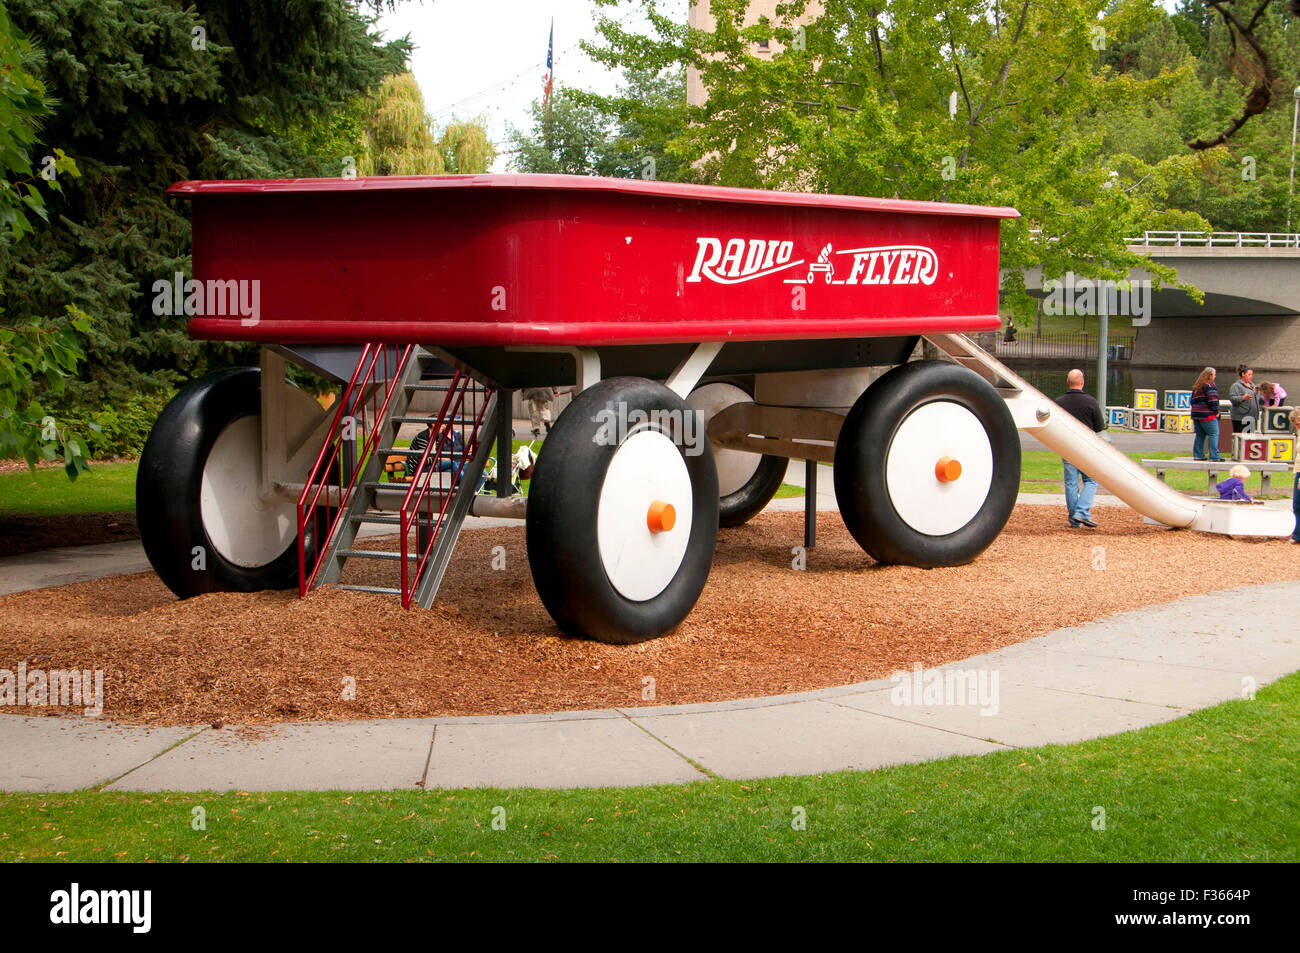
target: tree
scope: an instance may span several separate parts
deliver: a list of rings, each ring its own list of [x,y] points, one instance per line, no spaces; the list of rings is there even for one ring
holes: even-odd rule
[[[531,103],[531,128],[526,131],[509,126],[507,136],[513,152],[512,167],[522,172],[553,173],[675,180],[689,170],[665,148],[685,110],[685,77],[680,68],[658,72],[629,70],[616,96],[604,97],[565,87],[556,88],[549,112],[539,99]]]
[[[520,172],[583,175],[603,175],[604,155],[612,134],[608,117],[596,108],[579,102],[568,88],[561,86],[554,89],[549,114],[540,100],[534,100],[530,107],[531,129],[526,131],[507,126],[507,138],[512,154],[510,167]]]
[[[75,158],[84,175],[51,198],[50,226],[13,249],[4,274],[7,319],[16,323],[77,306],[96,318],[87,335],[88,371],[70,385],[65,404],[122,405],[130,394],[163,388],[231,359],[239,348],[189,341],[184,320],[151,312],[153,281],[189,271],[189,208],[163,193],[173,181],[190,178],[263,178],[340,173],[341,154],[307,152],[295,131],[313,127],[321,146],[331,148],[349,134],[320,126],[319,117],[335,116],[378,87],[385,76],[403,71],[410,44],[404,40],[384,44],[370,31],[374,19],[349,0],[303,0],[290,4],[251,4],[237,0],[7,0],[14,23],[48,50],[43,79],[55,103],[35,143],[38,155],[61,150]]]
[[[744,0],[710,0],[717,24],[713,32],[693,29],[660,12],[658,0],[644,0],[653,37],[633,35],[607,16],[598,21],[604,43],[588,52],[606,65],[655,72],[674,66],[698,68],[709,98],[702,106],[691,107],[665,147],[707,183],[1016,206],[1024,217],[1002,226],[1003,288],[1013,313],[1028,315],[1035,305],[1023,289],[1023,269],[1042,264],[1047,279],[1069,271],[1122,282],[1134,266],[1148,269],[1158,280],[1174,281],[1176,272],[1129,250],[1124,237],[1152,227],[1206,228],[1204,218],[1165,206],[1161,195],[1174,182],[1195,173],[1195,159],[1182,155],[1149,162],[1130,156],[1102,156],[1098,132],[1085,130],[1082,123],[1100,109],[1130,106],[1167,92],[1178,79],[1167,72],[1154,79],[1118,74],[1098,62],[1099,47],[1128,37],[1153,19],[1148,0],[1125,0],[1103,17],[1103,0],[1061,0],[1052,4],[925,0],[825,0],[818,16],[804,0],[790,0],[774,20],[746,26]],[[770,60],[754,55],[755,46],[766,39],[774,51]]]
[[[444,130],[438,141],[438,146],[444,169],[451,174],[468,174],[485,172],[496,159],[496,149],[491,141],[483,119],[459,121],[453,119]]]
[[[355,98],[338,111],[314,117],[308,124],[293,129],[292,138],[303,154],[335,157],[323,174],[396,175],[418,175],[485,172],[497,157],[483,120],[453,121],[439,134],[426,112],[423,96],[412,73],[404,72],[385,77],[379,88],[371,94]]]
[[[61,456],[70,479],[87,469],[85,441],[49,416],[38,399],[38,390],[58,392],[83,356],[78,335],[89,329],[89,317],[71,306],[63,318],[53,320],[43,315],[12,316],[7,307],[0,321],[0,456],[19,455],[33,468],[39,458],[54,460]],[[59,150],[42,157],[38,168],[32,157],[40,121],[52,111],[43,85],[35,72],[40,60],[39,51],[11,24],[4,7],[0,4],[0,301],[5,293],[4,280],[15,244],[49,222],[44,190],[60,192],[60,177],[76,177],[79,173],[74,161]],[[29,215],[38,219],[34,227]]]

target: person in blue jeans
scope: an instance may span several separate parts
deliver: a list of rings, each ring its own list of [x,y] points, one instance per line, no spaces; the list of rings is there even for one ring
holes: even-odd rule
[[[1215,382],[1216,368],[1206,366],[1194,383],[1190,407],[1194,430],[1193,459],[1201,461],[1207,460],[1217,462],[1223,460],[1219,450],[1219,439],[1220,417],[1219,396]]]
[[[1091,508],[1098,486],[1096,481],[1067,460],[1063,460],[1065,492],[1067,505],[1068,525],[1072,528],[1083,526],[1094,528],[1098,525],[1092,518]],[[1083,391],[1085,380],[1082,370],[1074,369],[1067,374],[1067,391],[1055,401],[1074,417],[1098,433],[1106,431],[1104,415],[1096,399]]]

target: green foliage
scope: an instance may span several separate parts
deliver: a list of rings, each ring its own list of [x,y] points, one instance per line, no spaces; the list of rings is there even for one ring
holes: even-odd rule
[[[806,16],[802,0],[783,6],[786,16],[745,26],[745,0],[711,0],[714,30],[687,28],[661,15],[656,0],[647,0],[647,12],[659,36],[652,42],[630,35],[608,17],[599,23],[606,44],[592,54],[610,65],[653,71],[673,65],[697,68],[709,96],[670,137],[666,149],[696,170],[703,181],[729,185],[1016,206],[1024,218],[1003,225],[1003,262],[1010,269],[1004,287],[1012,311],[1024,317],[1035,307],[1023,289],[1020,269],[1041,265],[1047,278],[1069,271],[1118,281],[1138,265],[1169,281],[1175,274],[1129,251],[1123,237],[1171,221],[1154,185],[1189,174],[1187,163],[1116,164],[1102,157],[1098,135],[1080,124],[1097,110],[1143,101],[1160,92],[1169,79],[1144,79],[1095,67],[1094,31],[1105,5],[1101,0],[1077,0],[1049,5],[998,5],[902,0],[883,5],[865,0],[827,0],[819,17]],[[1118,5],[1104,21],[1119,37],[1153,18],[1148,4],[1135,2]],[[764,39],[774,51],[769,59],[755,54]]]
[[[403,70],[409,43],[382,43],[371,33],[372,13],[347,0],[304,0],[290,4],[251,4],[235,0],[7,0],[15,24],[48,50],[44,82],[56,102],[37,139],[38,151],[60,149],[75,158],[84,175],[51,199],[50,227],[21,244],[0,266],[9,320],[16,324],[75,305],[96,319],[87,333],[87,371],[69,385],[68,404],[78,407],[122,407],[134,392],[158,393],[231,361],[239,348],[190,341],[183,320],[151,313],[153,281],[189,271],[189,208],[165,195],[166,187],[180,179],[316,175],[339,168],[338,144],[354,142],[361,118],[351,105],[378,87],[385,76]]]
[[[540,100],[532,102],[530,130],[508,129],[508,138],[513,154],[511,166],[521,172],[595,175],[625,178],[649,178],[675,181],[691,170],[666,150],[669,138],[677,131],[685,113],[685,77],[680,68],[661,71],[629,70],[618,94],[608,98],[561,86],[553,92],[549,112]]]
[[[1131,162],[1136,174],[1169,157],[1187,157],[1186,143],[1219,132],[1241,114],[1243,98],[1255,76],[1234,52],[1223,20],[1197,0],[1183,4],[1176,15],[1158,17],[1106,51],[1105,62],[1123,65],[1138,78],[1165,77],[1158,94],[1133,102],[1108,106],[1087,119],[1086,127],[1100,137],[1101,151],[1119,162]],[[1193,210],[1219,231],[1283,231],[1286,227],[1290,164],[1290,137],[1294,102],[1291,92],[1300,81],[1300,28],[1282,3],[1267,7],[1254,30],[1279,75],[1270,107],[1246,123],[1226,144],[1193,157],[1186,174],[1143,185],[1156,187],[1160,202],[1171,208]],[[1169,220],[1160,227],[1181,227]]]
[[[1004,290],[1009,310],[1024,319],[1035,307],[1023,288],[1022,269],[1041,265],[1047,279],[1068,271],[1119,281],[1140,266],[1161,282],[1178,284],[1174,270],[1131,252],[1124,239],[1147,229],[1282,229],[1277,174],[1287,171],[1281,144],[1272,141],[1276,107],[1258,118],[1240,142],[1199,155],[1189,154],[1185,142],[1215,130],[1239,111],[1250,77],[1234,77],[1223,25],[1201,0],[1190,0],[1172,17],[1152,0],[1066,0],[1053,4],[880,0],[790,0],[770,19],[747,23],[745,0],[707,0],[712,28],[693,28],[663,13],[657,0],[643,0],[652,36],[632,34],[607,15],[598,20],[603,42],[588,51],[606,65],[652,75],[681,67],[697,70],[708,98],[702,105],[653,107],[625,93],[606,104],[656,120],[664,151],[679,162],[676,177],[726,185],[1016,206],[1023,218],[1003,225]],[[1274,62],[1300,63],[1293,20],[1282,4],[1274,4],[1259,30],[1277,48]],[[566,132],[585,145],[600,134],[588,132],[592,116],[564,114]],[[535,134],[519,144],[524,162],[548,161]],[[1259,180],[1240,185],[1246,147],[1260,168]],[[575,165],[592,166],[600,148],[588,146]],[[569,136],[559,136],[549,151],[558,165]]]
[[[485,172],[495,159],[496,154],[482,119],[460,122],[454,120],[438,135],[426,111],[423,96],[412,73],[404,72],[385,78],[378,90],[349,104],[341,115],[347,117],[343,135],[336,136],[332,143],[334,154],[341,158],[325,174],[338,175],[352,168],[358,175],[426,175]]]
[[[63,412],[58,419],[75,432],[88,432],[87,441],[90,455],[99,458],[138,456],[158,416],[172,397],[174,392],[165,391],[130,393],[123,401],[94,410],[73,407]]]
[[[446,170],[446,164],[432,131],[421,92],[413,75],[408,72],[386,78],[378,91],[366,102],[362,145],[357,170],[360,175],[398,175],[443,174]]]
[[[485,172],[496,158],[496,150],[490,139],[483,120],[453,121],[445,129],[438,141],[438,149],[441,155],[444,169],[450,174],[468,174]]]
[[[50,318],[44,313],[32,313],[15,318],[7,306],[0,320],[0,457],[21,456],[33,468],[38,458],[51,461],[62,458],[68,478],[74,479],[88,468],[83,437],[48,414],[37,396],[59,393],[83,356],[79,335],[90,329],[90,317],[69,303],[60,318]],[[36,231],[28,215],[36,216],[42,228],[50,222],[44,191],[61,192],[59,176],[79,176],[77,164],[57,147],[35,164],[32,157],[41,121],[51,113],[45,90],[36,73],[41,54],[11,22],[0,4],[0,301],[4,301],[6,267],[18,242]]]

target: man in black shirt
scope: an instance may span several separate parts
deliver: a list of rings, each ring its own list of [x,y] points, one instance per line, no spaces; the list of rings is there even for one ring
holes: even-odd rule
[[[1094,528],[1098,525],[1091,517],[1091,508],[1098,486],[1096,481],[1068,461],[1063,461],[1065,490],[1069,526],[1076,529],[1081,525]],[[1067,374],[1067,392],[1055,401],[1074,417],[1098,433],[1106,430],[1104,415],[1096,399],[1083,391],[1084,377],[1082,370],[1074,369]]]

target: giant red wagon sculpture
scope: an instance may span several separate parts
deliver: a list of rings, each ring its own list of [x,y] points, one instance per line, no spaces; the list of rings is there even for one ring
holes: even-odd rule
[[[142,457],[138,489],[140,530],[152,564],[177,594],[336,584],[348,559],[391,561],[394,585],[369,588],[427,607],[442,580],[462,520],[469,513],[523,517],[533,578],[546,608],[565,631],[620,643],[667,633],[690,612],[707,579],[718,528],[743,523],[772,499],[790,458],[832,463],[839,509],[854,538],[877,560],[931,567],[969,562],[992,542],[1010,515],[1019,483],[1020,451],[1006,386],[960,335],[997,329],[999,220],[1017,215],[1010,209],[569,177],[486,175],[256,182],[183,182],[170,191],[192,202],[194,278],[159,294],[188,318],[194,338],[262,344],[260,367],[221,372],[185,388],[161,416]],[[577,393],[543,445],[526,502],[481,493],[483,471],[494,442],[509,456],[509,390],[538,385],[574,386]],[[386,483],[381,474],[403,422],[433,425],[409,483]],[[337,382],[340,398],[327,412],[285,378],[286,360]],[[959,362],[909,361],[922,334],[945,345]],[[367,525],[401,534],[396,553],[362,548]],[[437,410],[414,411],[430,391]]]

